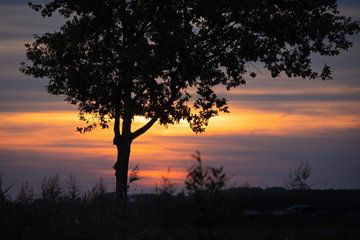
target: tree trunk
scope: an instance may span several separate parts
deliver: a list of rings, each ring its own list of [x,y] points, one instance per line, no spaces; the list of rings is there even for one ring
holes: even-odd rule
[[[119,203],[119,206],[126,206],[127,202],[128,177],[128,173],[130,154],[131,140],[126,139],[122,139],[117,145],[116,143],[117,149],[117,160],[115,164],[116,187],[116,199],[118,205]]]

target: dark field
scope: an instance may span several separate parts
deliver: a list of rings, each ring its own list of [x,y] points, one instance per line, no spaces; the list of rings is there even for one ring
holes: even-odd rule
[[[204,192],[193,194],[186,194],[182,193],[173,195],[166,192],[155,194],[145,194],[131,196],[126,210],[117,208],[115,204],[114,194],[99,192],[80,198],[72,198],[63,196],[52,199],[36,199],[29,202],[12,201],[4,199],[1,204],[0,229],[2,240],[15,239],[126,239],[246,239],[260,240],[281,239],[285,240],[310,239],[327,239],[355,240],[360,239],[360,190],[287,190],[280,188],[261,189],[257,188],[233,188],[212,193]]]

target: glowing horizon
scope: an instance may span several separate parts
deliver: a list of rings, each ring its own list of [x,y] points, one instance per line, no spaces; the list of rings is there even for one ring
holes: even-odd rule
[[[324,61],[332,67],[334,80],[330,81],[278,78],[272,79],[266,70],[259,69],[257,79],[249,78],[246,85],[227,91],[222,87],[216,87],[217,95],[229,98],[230,114],[222,114],[212,119],[204,134],[194,134],[185,121],[167,128],[156,124],[146,133],[134,141],[131,152],[130,168],[139,165],[141,174],[144,178],[138,182],[138,188],[152,189],[161,182],[161,176],[168,176],[181,186],[187,170],[194,162],[191,156],[198,149],[202,154],[205,165],[222,166],[231,178],[231,184],[238,185],[247,180],[254,186],[282,186],[287,177],[288,170],[301,161],[309,161],[313,167],[315,187],[324,188],[360,188],[360,164],[359,160],[360,128],[360,37],[351,37],[355,45],[349,51],[333,58],[322,58],[314,55],[313,66],[321,68]],[[81,134],[75,132],[76,126],[82,126],[75,107],[64,102],[62,97],[48,96],[44,87],[48,81],[26,77],[17,70],[21,61],[25,60],[25,42],[32,42],[32,34],[56,30],[63,20],[57,16],[44,20],[22,3],[14,1],[0,2],[0,106],[0,172],[5,172],[4,180],[18,188],[21,182],[27,180],[38,186],[44,176],[49,176],[57,172],[64,177],[71,173],[79,178],[79,182],[86,188],[90,187],[98,177],[104,177],[108,186],[113,187],[114,179],[113,165],[116,158],[116,148],[112,144],[113,135],[112,128]],[[360,2],[341,0],[339,4],[341,10],[356,20],[360,20]],[[133,131],[145,123],[147,119],[136,117]],[[171,172],[166,171],[171,166]]]

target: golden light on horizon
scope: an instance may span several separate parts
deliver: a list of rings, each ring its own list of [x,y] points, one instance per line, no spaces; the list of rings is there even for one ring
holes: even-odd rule
[[[146,164],[152,162],[165,168],[176,163],[180,159],[184,159],[183,149],[194,151],[199,148],[196,140],[198,136],[204,137],[226,135],[267,135],[274,136],[307,135],[311,136],[328,130],[342,130],[358,128],[360,124],[358,116],[350,111],[346,114],[338,114],[344,107],[344,103],[320,103],[314,104],[305,102],[297,105],[297,110],[289,113],[267,110],[232,106],[230,114],[223,114],[210,120],[210,123],[205,133],[198,135],[192,132],[185,122],[166,128],[157,124],[146,133],[134,141],[131,152],[131,162]],[[112,145],[113,133],[111,128],[103,130],[97,129],[90,133],[80,134],[74,130],[83,123],[78,120],[78,114],[75,110],[66,112],[40,112],[0,113],[2,120],[0,142],[0,148],[10,150],[28,150],[43,153],[70,154],[74,160],[90,158],[97,156],[105,163],[110,166],[116,161],[116,148]],[[147,119],[135,117],[134,130],[146,123]],[[148,178],[161,177],[157,171],[153,172],[146,168]],[[351,103],[347,102],[345,107],[358,109],[357,103]],[[191,144],[178,138],[189,137],[195,140]],[[107,176],[113,176],[113,172],[110,168]],[[311,110],[313,114],[306,114]],[[169,136],[172,140],[169,143]]]
[[[139,174],[140,180],[136,183],[146,186],[150,186],[161,185],[162,177],[167,177],[165,178],[171,179],[172,182],[177,183],[181,183],[186,177],[187,173],[185,168],[181,169],[174,170],[168,171],[166,167],[162,170],[161,169],[157,170],[140,169]],[[107,170],[95,171],[95,172],[102,176],[114,176],[114,171],[110,169],[111,170]],[[132,170],[129,170],[129,175],[131,171]]]
[[[250,108],[232,108],[230,114],[222,114],[211,119],[205,133],[201,134],[208,136],[217,135],[240,134],[281,135],[297,134],[301,134],[305,135],[328,129],[348,129],[355,128],[360,126],[360,122],[357,115],[349,113],[337,114],[342,108],[343,104],[326,103],[318,104],[305,103],[298,106],[298,111],[285,113],[268,110],[254,110]],[[8,148],[16,148],[20,146],[24,148],[36,148],[46,150],[56,149],[59,151],[71,151],[71,142],[75,145],[72,147],[81,150],[81,142],[96,144],[97,152],[101,148],[112,149],[112,139],[113,137],[112,126],[107,129],[97,129],[92,132],[84,134],[80,134],[75,131],[76,127],[84,124],[78,118],[78,114],[75,110],[66,112],[31,112],[9,113],[0,113],[2,122],[0,142],[0,146]],[[145,147],[150,144],[153,151],[161,151],[156,145],[148,142],[149,139],[155,137],[161,141],[161,136],[197,136],[191,130],[186,122],[181,121],[180,124],[167,126],[167,128],[156,124],[146,133],[134,141],[141,144],[141,151],[151,151]],[[143,118],[135,118],[133,129],[137,129],[148,121]],[[347,103],[346,107],[358,108],[357,103]],[[313,114],[307,114],[307,111],[312,111]],[[138,152],[138,149],[133,149],[132,152]],[[107,154],[108,149],[101,153]],[[69,143],[64,147],[62,147],[64,143]],[[87,149],[88,153],[92,149]]]

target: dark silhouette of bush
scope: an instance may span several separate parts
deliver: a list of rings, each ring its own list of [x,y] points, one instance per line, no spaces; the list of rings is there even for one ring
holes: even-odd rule
[[[21,204],[27,205],[32,203],[34,199],[35,196],[33,188],[30,185],[28,181],[25,181],[25,182],[21,184],[20,189],[16,197],[16,202],[20,203]]]
[[[73,175],[69,175],[69,177],[67,181],[66,180],[65,191],[65,197],[69,198],[71,200],[75,200],[80,198],[81,193],[81,189],[77,182],[75,177]]]
[[[225,184],[228,179],[222,167],[218,168],[212,167],[203,167],[202,162],[201,156],[198,150],[195,155],[192,155],[197,162],[188,169],[188,173],[185,181],[185,185],[190,194],[201,195],[206,194],[215,195],[221,190],[225,187]]]
[[[251,187],[225,188],[226,184],[226,175],[223,170],[218,169],[215,174],[212,167],[205,167],[199,153],[196,153],[196,162],[190,169],[186,180],[188,184],[187,195],[183,192],[170,194],[138,194],[131,197],[126,212],[115,206],[115,193],[107,193],[103,179],[99,179],[87,193],[77,198],[73,198],[60,195],[55,201],[44,200],[41,194],[39,199],[35,198],[31,201],[22,201],[7,199],[0,209],[0,234],[1,240],[20,239],[26,240],[33,239],[65,240],[84,239],[141,239],[167,239],[192,239],[196,240],[211,239],[283,239],[287,238],[293,240],[307,239],[316,240],[328,239],[343,240],[357,240],[360,236],[360,230],[358,226],[360,222],[360,190],[289,190],[285,188],[275,187],[265,189]],[[59,176],[45,178],[43,189],[63,189],[60,183]],[[24,184],[25,197],[30,192],[31,186]],[[296,198],[301,191],[303,198]],[[53,190],[49,192],[59,192]]]
[[[0,172],[0,207],[4,204],[9,200],[10,200],[8,196],[7,195],[7,194],[10,190],[12,187],[12,185],[8,186],[9,187],[4,188],[3,183],[3,173]]]
[[[166,195],[171,196],[175,193],[177,188],[177,184],[172,181],[170,177],[171,172],[171,168],[169,167],[168,166],[167,175],[165,176],[161,176],[161,180],[160,184],[156,186],[156,192],[160,194],[161,195]]]
[[[195,155],[192,155],[197,162],[189,168],[187,176],[185,180],[185,186],[190,196],[194,198],[196,211],[199,215],[199,218],[197,220],[200,227],[204,228],[201,232],[197,233],[202,237],[207,238],[213,238],[213,233],[212,229],[214,225],[219,221],[220,214],[218,214],[222,211],[221,196],[221,191],[225,186],[225,184],[228,179],[222,167],[218,168],[212,167],[204,167],[203,164],[200,153],[198,150]]]
[[[58,174],[55,174],[57,175],[48,178],[46,177],[43,178],[41,185],[41,196],[43,200],[51,202],[54,202],[58,200],[63,192],[63,190],[60,184],[60,179]]]
[[[294,169],[290,169],[288,177],[288,179],[285,183],[286,188],[290,189],[307,190],[311,188],[311,184],[308,183],[308,178],[311,176],[312,172],[312,168],[308,161],[303,161]]]
[[[98,205],[102,205],[105,204],[107,191],[104,181],[102,177],[100,177],[94,184],[92,188],[84,194],[84,198],[85,202],[92,204]]]

